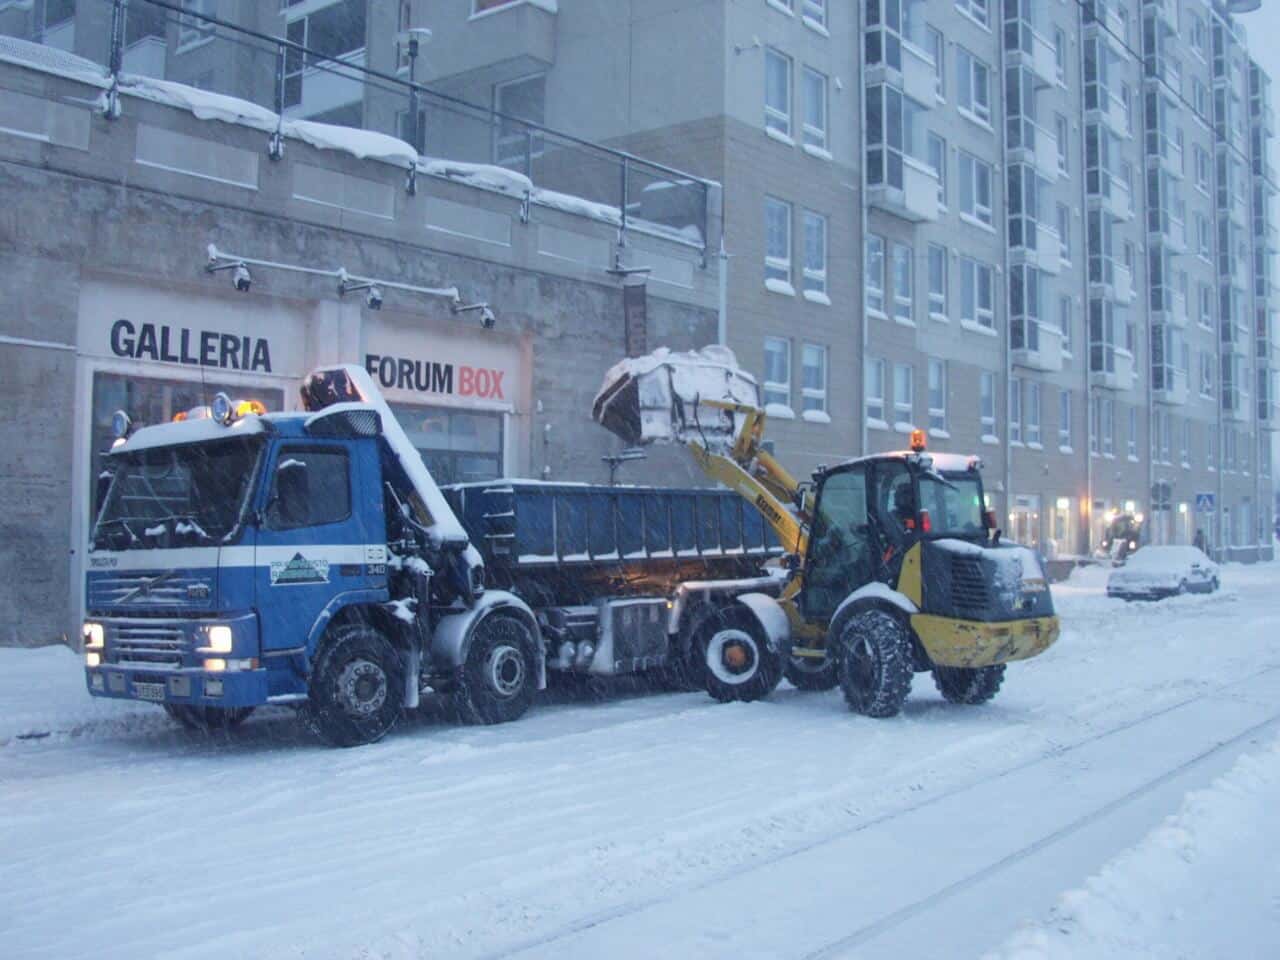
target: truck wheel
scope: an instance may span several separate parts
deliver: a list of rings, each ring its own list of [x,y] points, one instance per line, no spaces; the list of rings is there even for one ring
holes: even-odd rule
[[[833,657],[829,656],[825,659],[820,661],[813,658],[803,657],[792,657],[787,660],[784,671],[787,680],[799,690],[817,692],[829,691],[839,684],[837,665]]]
[[[844,625],[836,644],[839,681],[849,708],[854,712],[874,718],[888,718],[898,714],[910,690],[913,672],[910,638],[907,628],[899,619],[884,611],[872,609],[856,614]]]
[[[464,723],[493,724],[513,721],[521,717],[531,705],[536,689],[536,669],[533,657],[534,639],[526,625],[510,616],[490,615],[476,627],[466,661],[458,670],[454,706]]]
[[[304,707],[304,716],[309,726],[323,739],[335,746],[350,747],[376,742],[386,735],[401,718],[405,684],[404,665],[397,651],[381,633],[366,625],[339,626],[326,638],[312,667],[308,702]]]
[[[933,670],[935,685],[945,699],[952,703],[973,705],[983,703],[993,698],[1001,686],[1006,668],[1004,664],[978,668],[957,668],[937,666]]]
[[[223,708],[208,706],[196,706],[166,703],[162,706],[168,715],[187,729],[205,732],[228,730],[238,727],[253,711],[253,707],[237,708]]]
[[[700,627],[695,649],[701,652],[705,670],[705,687],[710,695],[721,702],[754,701],[770,694],[781,680],[783,669],[782,657],[769,648],[764,632],[752,614],[742,607],[728,606],[707,619]]]

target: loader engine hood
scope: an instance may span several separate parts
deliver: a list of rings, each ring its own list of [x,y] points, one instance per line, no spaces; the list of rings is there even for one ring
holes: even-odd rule
[[[955,539],[937,539],[922,542],[923,610],[931,614],[959,619],[996,622],[1052,616],[1054,612],[1048,581],[1036,552],[1011,542],[993,545]]]
[[[592,406],[593,419],[631,446],[696,439],[708,447],[733,445],[744,425],[744,416],[714,404],[732,404],[759,410],[759,388],[754,378],[739,367],[733,353],[727,347],[709,346],[697,352],[674,353],[664,347],[644,357],[624,359],[609,370]]]

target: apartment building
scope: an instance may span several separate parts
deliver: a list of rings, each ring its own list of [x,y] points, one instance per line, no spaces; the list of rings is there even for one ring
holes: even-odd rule
[[[561,150],[554,158],[539,129],[546,124],[724,184],[722,336],[761,378],[776,451],[800,472],[864,451],[902,447],[911,428],[927,429],[934,449],[976,451],[984,460],[989,494],[1010,535],[1058,556],[1088,553],[1115,512],[1144,513],[1152,541],[1190,543],[1201,530],[1222,558],[1271,556],[1271,450],[1277,415],[1275,174],[1268,157],[1274,122],[1269,79],[1249,58],[1246,35],[1224,0],[709,0],[637,5],[595,0],[407,0],[396,4],[349,0],[197,0],[186,5],[391,75],[415,77],[444,99],[414,104],[402,92],[350,85],[337,65],[262,44],[237,48],[204,21],[167,15],[131,28],[129,52],[146,69],[312,117],[394,133],[425,149],[530,173],[682,231],[714,258],[718,239],[692,229],[678,184],[625,179]],[[32,30],[84,53],[95,41],[110,0],[32,0]],[[463,105],[502,114],[496,133]],[[643,266],[620,247],[616,264]]]

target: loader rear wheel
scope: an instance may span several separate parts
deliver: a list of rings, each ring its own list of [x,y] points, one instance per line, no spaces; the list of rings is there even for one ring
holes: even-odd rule
[[[773,691],[781,680],[783,672],[782,657],[768,646],[767,638],[759,623],[749,611],[739,606],[727,606],[705,620],[695,638],[695,650],[700,652],[705,669],[705,687],[712,697],[722,702],[753,701],[766,696]]]
[[[784,670],[786,679],[799,690],[813,692],[822,692],[834,689],[839,683],[838,668],[835,658],[829,655],[826,659],[820,660],[814,658],[793,656],[787,660]]]
[[[533,656],[534,638],[523,623],[510,616],[495,614],[485,618],[475,629],[465,663],[459,668],[453,702],[459,716],[464,722],[476,724],[494,724],[515,721],[527,711],[536,692],[537,678]]]
[[[162,705],[166,713],[174,720],[187,729],[203,732],[210,732],[236,729],[253,711],[253,707],[235,708],[224,708],[208,706],[194,706],[182,704],[166,704]]]
[[[405,686],[404,665],[398,652],[381,633],[366,625],[354,624],[332,628],[313,663],[308,700],[303,709],[305,721],[322,739],[335,746],[348,747],[373,743],[384,737],[396,724],[402,715]]]
[[[1004,664],[978,668],[959,668],[936,666],[933,670],[935,685],[944,698],[952,703],[974,705],[986,702],[993,698],[1001,686],[1006,669]]]
[[[882,610],[872,609],[853,615],[844,625],[836,642],[839,681],[849,708],[854,712],[874,718],[888,718],[898,714],[910,690],[913,672],[910,633],[900,619]]]

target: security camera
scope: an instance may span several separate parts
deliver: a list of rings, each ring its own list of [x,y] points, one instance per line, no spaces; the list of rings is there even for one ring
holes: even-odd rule
[[[241,292],[247,292],[250,290],[252,279],[249,271],[243,264],[239,264],[234,269],[232,278],[235,289]]]
[[[486,306],[481,310],[480,319],[481,326],[485,329],[493,329],[496,324],[496,319],[494,314],[491,309]]]
[[[383,302],[383,296],[379,287],[375,286],[371,286],[368,290],[366,297],[366,303],[369,309],[374,310],[379,310]]]
[[[207,245],[207,262],[209,266],[213,266],[217,264],[220,258],[219,255],[218,250],[215,244],[211,243]]]

